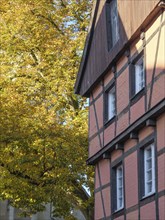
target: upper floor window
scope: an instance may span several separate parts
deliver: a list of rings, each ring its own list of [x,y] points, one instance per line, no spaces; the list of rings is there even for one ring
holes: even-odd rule
[[[110,120],[115,116],[116,112],[116,102],[115,91],[115,87],[113,87],[115,86],[111,87],[111,89],[109,89],[106,93],[105,108],[106,106],[106,121],[109,121]]]
[[[107,30],[107,34],[108,50],[109,50],[115,45],[119,38],[119,36],[118,17],[117,0],[107,0],[106,3],[106,14]]]
[[[141,60],[140,58],[136,64],[135,62],[135,94],[136,94],[141,90],[143,89],[145,84],[144,83],[144,70],[143,57],[141,57]]]
[[[144,148],[144,196],[150,195],[151,194],[155,192],[155,157],[154,148],[154,144],[149,145],[148,147]]]
[[[132,97],[140,92],[145,86],[145,79],[144,62],[144,58],[141,54],[140,57],[140,58],[131,64],[130,76],[131,78],[131,95]]]

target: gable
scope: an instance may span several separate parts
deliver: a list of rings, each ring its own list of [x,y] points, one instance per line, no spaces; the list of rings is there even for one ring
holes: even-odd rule
[[[94,13],[92,19],[92,23],[90,31],[88,34],[84,51],[80,67],[75,85],[75,93],[85,96],[89,96],[90,92],[96,83],[100,81],[102,76],[114,65],[117,58],[121,55],[125,48],[129,47],[129,42],[140,36],[141,32],[145,30],[147,26],[157,17],[161,9],[158,5],[160,1],[158,0],[149,0],[151,1],[137,0],[139,1],[134,0],[130,1],[126,0],[117,0],[118,22],[119,38],[114,46],[109,49],[108,45],[107,32],[107,16],[106,18],[107,6],[106,1],[100,1],[96,1]],[[111,1],[107,1],[109,3]]]

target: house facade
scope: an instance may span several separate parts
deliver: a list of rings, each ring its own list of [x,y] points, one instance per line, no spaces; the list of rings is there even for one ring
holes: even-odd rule
[[[165,220],[165,1],[163,0],[106,0],[108,1],[96,0],[94,4],[91,26],[87,37],[84,51],[75,87],[76,93],[89,98],[89,156],[86,164],[95,166],[95,220],[108,220],[112,219],[121,220],[142,220],[146,219],[153,220]]]

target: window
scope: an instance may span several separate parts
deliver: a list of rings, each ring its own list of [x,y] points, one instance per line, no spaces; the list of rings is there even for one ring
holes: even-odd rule
[[[112,183],[111,192],[112,203],[111,209],[112,207],[112,213],[118,212],[124,208],[124,183],[123,170],[123,166],[121,162],[120,164],[119,164],[113,168],[112,169],[112,174],[111,178]]]
[[[108,50],[109,50],[116,44],[119,38],[119,34],[118,19],[117,1],[118,0],[107,0],[106,3],[106,13],[107,29],[107,34]]]
[[[124,203],[123,188],[123,168],[121,164],[120,166],[116,168],[116,210],[119,210],[123,208],[124,207]]]
[[[106,92],[106,121],[108,121],[112,119],[115,115],[116,111],[116,104],[115,91],[115,87],[112,88]]]
[[[144,72],[143,59],[141,58],[135,65],[135,94],[136,94],[141,90],[144,88]]]
[[[137,61],[132,64],[131,65],[131,72],[130,70],[131,78],[131,95],[132,97],[140,92],[145,86],[145,74],[144,67],[143,56],[140,56],[140,57]]]
[[[154,148],[154,144],[149,145],[148,147],[144,148],[144,196],[150,195],[151,194],[155,192],[155,157]]]

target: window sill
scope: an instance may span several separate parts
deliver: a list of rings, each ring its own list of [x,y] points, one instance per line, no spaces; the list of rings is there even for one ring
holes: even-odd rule
[[[115,115],[110,119],[105,121],[104,125],[106,129],[109,125],[110,125],[115,121],[116,115]]]
[[[112,214],[113,216],[113,218],[117,218],[123,215],[124,213],[124,207],[123,207],[119,209],[114,211]]]
[[[156,192],[152,192],[148,194],[143,196],[141,199],[141,200],[145,200],[145,199],[154,195],[155,193]]]
[[[144,88],[134,95],[132,97],[130,101],[131,101],[131,105],[134,105],[138,100],[139,102],[139,100],[145,93],[145,86]]]
[[[114,214],[119,212],[123,210],[124,208],[124,206],[114,211]]]

